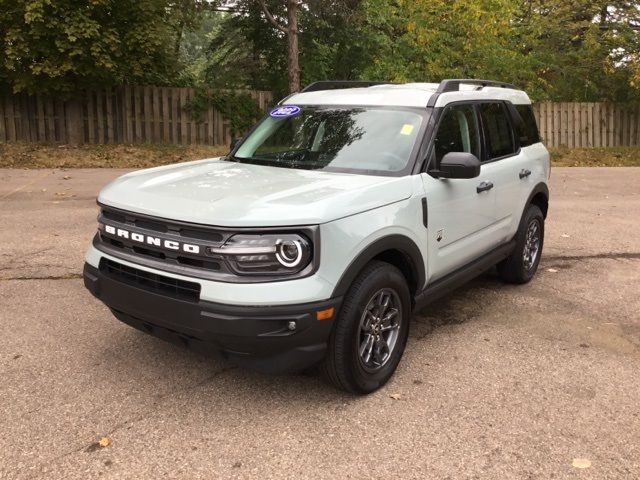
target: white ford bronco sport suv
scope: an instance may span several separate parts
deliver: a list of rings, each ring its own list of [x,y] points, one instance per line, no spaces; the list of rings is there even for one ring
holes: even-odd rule
[[[356,393],[372,392],[384,384],[396,369],[406,344],[412,312],[495,265],[505,281],[524,284],[532,278],[540,260],[548,202],[549,154],[540,140],[528,95],[509,84],[476,80],[446,80],[438,84],[378,84],[374,82],[318,82],[280,102],[224,157],[137,171],[118,178],[99,193],[98,231],[87,253],[84,274],[85,285],[120,320],[143,331],[199,351],[218,353],[234,363],[269,372],[297,371],[318,364],[335,386]]]

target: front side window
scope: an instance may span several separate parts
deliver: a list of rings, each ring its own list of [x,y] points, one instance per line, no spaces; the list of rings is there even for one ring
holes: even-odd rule
[[[447,153],[456,152],[462,152],[471,153],[480,158],[480,142],[479,142],[477,118],[473,105],[460,105],[456,106],[448,107],[444,113],[439,125],[434,141],[434,151],[437,166]]]
[[[482,118],[487,146],[488,160],[494,159],[514,154],[515,152],[515,146],[511,126],[509,122],[507,109],[503,103],[489,103],[479,105]]]
[[[229,160],[248,163],[298,169],[346,171],[354,171],[366,173],[377,173],[400,172],[408,166],[423,122],[423,114],[410,110],[367,107],[309,107],[293,107],[282,117],[267,116],[244,141]]]

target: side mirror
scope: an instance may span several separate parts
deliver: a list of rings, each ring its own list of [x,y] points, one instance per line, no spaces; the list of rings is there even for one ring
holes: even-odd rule
[[[464,179],[476,178],[480,175],[481,163],[479,159],[474,155],[470,153],[460,152],[450,152],[443,157],[440,163],[438,170],[433,172],[436,176],[441,178]]]
[[[234,151],[233,150],[238,144],[241,140],[241,138],[234,138],[231,140],[230,147],[230,151]]]

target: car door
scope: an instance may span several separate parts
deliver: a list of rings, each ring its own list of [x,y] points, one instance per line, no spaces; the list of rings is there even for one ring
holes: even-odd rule
[[[520,147],[520,138],[515,129],[515,120],[509,110],[516,108],[506,102],[496,101],[478,104],[486,147],[483,167],[491,176],[494,185],[496,208],[496,230],[497,234],[496,243],[505,243],[511,239],[517,230],[523,202],[522,194],[526,189],[527,177],[520,174],[526,175],[529,162],[527,157]]]
[[[496,222],[495,201],[495,193],[491,187],[493,172],[482,165],[480,177],[469,179],[451,179],[437,178],[427,173],[421,174],[426,194],[428,214],[428,256],[427,267],[430,283],[456,270],[490,250],[495,245],[495,235],[494,226]],[[435,134],[430,156],[429,171],[437,168],[444,155],[451,152],[468,152],[482,158],[479,117],[474,104],[456,104],[444,108]]]

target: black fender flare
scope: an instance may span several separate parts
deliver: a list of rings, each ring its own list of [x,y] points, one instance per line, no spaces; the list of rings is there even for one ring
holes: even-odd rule
[[[401,253],[405,258],[416,283],[416,292],[420,292],[424,287],[426,279],[425,263],[421,251],[413,240],[406,236],[399,234],[392,234],[375,240],[362,250],[349,265],[340,278],[334,289],[332,297],[339,297],[344,296],[355,279],[368,262],[385,251],[395,250]]]
[[[523,217],[525,212],[528,207],[532,202],[533,198],[540,193],[541,193],[545,196],[548,204],[549,198],[549,190],[547,184],[543,182],[540,182],[534,187],[529,196],[525,204],[521,216],[521,220]],[[543,212],[545,219],[547,215],[547,211]]]

